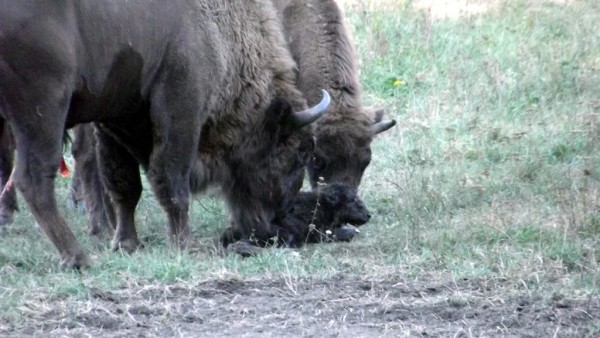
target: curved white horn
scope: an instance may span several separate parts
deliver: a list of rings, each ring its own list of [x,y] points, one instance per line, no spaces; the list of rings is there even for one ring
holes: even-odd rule
[[[331,100],[330,96],[326,90],[322,90],[323,96],[321,102],[314,106],[305,110],[299,112],[295,112],[292,116],[293,124],[298,128],[302,127],[309,124],[313,122],[324,114],[327,109],[329,105]]]
[[[383,132],[391,128],[396,125],[396,121],[394,120],[385,120],[387,121],[382,121],[375,123],[371,126],[371,130],[373,135]]]

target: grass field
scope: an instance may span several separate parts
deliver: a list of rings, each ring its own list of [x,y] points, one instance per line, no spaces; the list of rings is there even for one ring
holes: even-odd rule
[[[0,233],[0,335],[133,335],[200,336],[209,334],[263,336],[275,335],[376,336],[600,336],[600,4],[594,0],[460,1],[342,0],[361,58],[361,76],[367,104],[386,107],[399,124],[373,142],[373,159],[359,191],[374,216],[353,243],[313,245],[300,250],[274,249],[249,259],[219,254],[215,242],[229,221],[221,200],[211,195],[193,203],[191,220],[195,242],[190,252],[171,252],[165,246],[165,218],[153,196],[147,190],[137,212],[138,230],[147,248],[132,255],[110,252],[107,241],[86,237],[84,215],[66,206],[67,180],[58,178],[59,199],[72,228],[94,258],[94,267],[82,273],[60,271],[57,253],[40,234],[23,204],[15,223]]]

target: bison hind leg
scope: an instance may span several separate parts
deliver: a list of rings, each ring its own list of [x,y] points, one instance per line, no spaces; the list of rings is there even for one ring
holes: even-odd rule
[[[15,184],[20,190],[32,213],[42,230],[58,250],[61,256],[61,264],[68,268],[84,268],[90,266],[90,261],[64,219],[60,214],[56,202],[54,188],[54,175],[58,168],[58,161],[54,164],[51,156],[42,151],[38,152],[34,149],[28,150],[19,148],[15,174]],[[59,143],[56,154],[60,154],[60,145]]]
[[[131,253],[141,247],[141,243],[138,239],[134,216],[136,207],[141,197],[142,186],[138,162],[129,151],[118,142],[102,126],[96,129],[96,152],[98,169],[92,169],[92,173],[99,172],[103,184],[95,189],[106,189],[114,208],[116,223],[112,244],[113,251],[121,250]],[[88,198],[85,203],[89,203],[93,200],[101,205],[101,198],[95,193],[96,197]],[[84,187],[85,194],[89,196],[89,189],[93,192],[94,188]]]

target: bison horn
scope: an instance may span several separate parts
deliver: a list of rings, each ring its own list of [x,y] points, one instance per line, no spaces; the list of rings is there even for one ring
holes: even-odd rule
[[[371,126],[371,130],[373,135],[383,132],[391,128],[396,125],[396,121],[394,120],[385,120],[387,121],[382,121],[375,123]]]
[[[331,100],[329,95],[326,90],[322,90],[323,96],[321,102],[314,106],[305,110],[299,112],[295,112],[292,117],[292,120],[295,126],[299,128],[309,124],[313,122],[325,113],[329,105]]]

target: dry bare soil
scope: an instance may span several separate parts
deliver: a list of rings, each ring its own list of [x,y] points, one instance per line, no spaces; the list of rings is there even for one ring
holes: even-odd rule
[[[527,291],[526,284],[521,288],[509,290],[502,280],[463,280],[441,283],[433,278],[426,280],[408,280],[401,277],[382,280],[361,279],[341,275],[328,279],[234,280],[205,281],[192,285],[179,283],[169,286],[151,286],[107,292],[88,288],[88,296],[78,300],[70,299],[32,300],[19,309],[27,323],[25,327],[11,327],[0,323],[0,336],[85,336],[138,337],[153,336],[324,336],[420,336],[425,337],[448,336],[461,337],[484,336],[527,337],[592,337],[599,324],[600,300],[596,297],[579,298],[575,295]]]

